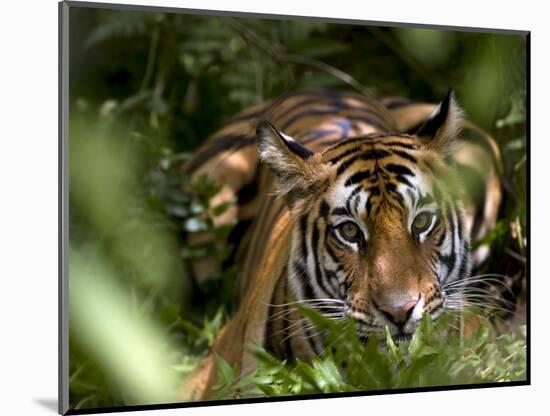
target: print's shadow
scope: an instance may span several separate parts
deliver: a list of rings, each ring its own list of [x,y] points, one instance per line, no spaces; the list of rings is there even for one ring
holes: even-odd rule
[[[51,411],[55,413],[57,413],[58,409],[58,400],[54,398],[41,398],[39,399],[34,399],[34,402]]]

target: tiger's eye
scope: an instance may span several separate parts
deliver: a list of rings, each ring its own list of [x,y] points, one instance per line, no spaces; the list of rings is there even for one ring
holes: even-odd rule
[[[349,221],[342,224],[338,227],[342,236],[346,239],[350,241],[354,241],[358,240],[359,237],[361,232],[356,224],[354,224],[354,223]]]
[[[413,227],[413,231],[418,234],[424,232],[431,225],[433,214],[427,212],[423,212],[416,216],[414,220],[412,225]]]

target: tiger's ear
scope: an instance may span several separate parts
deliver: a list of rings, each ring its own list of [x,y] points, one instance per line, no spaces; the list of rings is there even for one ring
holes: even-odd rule
[[[327,178],[327,168],[320,160],[318,156],[292,138],[282,133],[267,121],[261,120],[257,126],[256,133],[258,141],[260,159],[267,165],[277,178],[277,193],[285,198],[291,206],[300,199],[304,199],[320,191]]]
[[[452,146],[454,139],[459,135],[463,116],[463,111],[457,103],[454,92],[451,88],[443,100],[427,119],[415,133],[429,148],[433,149],[446,157],[450,155],[452,151]]]

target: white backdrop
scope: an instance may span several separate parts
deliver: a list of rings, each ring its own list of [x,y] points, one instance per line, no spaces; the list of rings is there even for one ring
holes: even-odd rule
[[[57,404],[57,127],[57,2],[53,0],[13,0],[2,4],[0,64],[0,190],[1,194],[0,239],[1,381],[0,414],[54,415]],[[549,224],[546,192],[549,163],[546,159],[550,146],[548,103],[549,37],[548,13],[542,1],[463,1],[457,2],[397,0],[377,2],[342,0],[321,2],[317,0],[279,0],[261,5],[251,0],[163,0],[114,1],[121,3],[313,16],[326,16],[381,21],[393,21],[528,30],[532,30],[532,190],[532,317],[532,387],[521,387],[324,400],[186,409],[126,414],[177,415],[244,415],[305,412],[318,415],[341,414],[345,411],[369,414],[445,415],[482,414],[517,415],[530,410],[535,414],[545,413],[537,405],[548,406],[550,389],[547,311],[550,277],[543,266]]]

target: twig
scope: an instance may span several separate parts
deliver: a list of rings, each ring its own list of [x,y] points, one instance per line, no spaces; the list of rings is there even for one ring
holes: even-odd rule
[[[155,27],[152,32],[151,39],[145,73],[139,91],[142,92],[146,89],[149,84],[151,80],[156,59],[157,52],[158,46],[159,35],[159,31],[158,27]]]
[[[437,92],[441,84],[439,77],[423,65],[419,60],[397,44],[397,43],[393,37],[381,29],[374,27],[368,27],[368,30],[391,50],[393,51],[395,55],[403,61],[414,70],[416,74],[420,76],[433,92]]]
[[[522,263],[526,263],[526,258],[515,252],[509,248],[507,248],[506,247],[505,252],[513,258],[521,262]]]
[[[271,56],[275,61],[287,63],[292,63],[310,66],[319,70],[323,71],[349,85],[356,90],[361,93],[368,96],[373,96],[372,90],[363,85],[353,77],[345,72],[326,63],[312,58],[294,54],[288,54],[280,51],[280,47],[276,48],[271,45],[256,33],[248,28],[242,25],[233,19],[229,17],[228,22],[248,43],[253,44]]]
[[[337,78],[351,86],[355,89],[363,94],[371,97],[374,95],[372,90],[362,84],[350,75],[341,70],[323,62],[304,56],[293,54],[279,54],[279,59],[287,62],[291,62],[310,66],[325,72]]]
[[[255,72],[256,96],[257,103],[263,102],[263,70],[261,62],[259,58],[255,49],[251,48],[251,54],[253,58]]]

